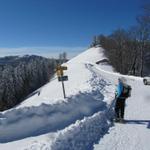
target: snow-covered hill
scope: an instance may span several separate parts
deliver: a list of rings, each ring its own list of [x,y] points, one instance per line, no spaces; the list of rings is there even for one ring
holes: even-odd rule
[[[91,48],[64,64],[69,69],[64,73],[68,76],[69,80],[65,82],[66,93],[67,97],[66,99],[63,98],[63,94],[61,84],[56,77],[50,82],[33,93],[22,103],[14,108],[0,114],[0,149],[5,150],[15,149],[16,150],[84,150],[90,150],[94,148],[97,149],[121,149],[125,150],[126,146],[121,146],[133,142],[135,146],[139,141],[141,137],[141,146],[136,147],[136,150],[141,147],[145,150],[150,144],[145,142],[150,136],[149,130],[150,126],[149,116],[150,107],[148,107],[150,102],[149,100],[150,96],[149,87],[144,86],[141,78],[124,76],[133,88],[133,95],[127,102],[127,106],[126,119],[128,119],[128,124],[122,125],[115,125],[110,121],[113,117],[114,93],[118,77],[123,75],[113,72],[113,68],[107,64],[101,64],[97,65],[96,62],[105,59],[102,48]],[[131,131],[139,130],[134,135]],[[126,139],[126,135],[131,142]],[[119,144],[116,143],[119,139]],[[98,144],[94,146],[97,142]]]

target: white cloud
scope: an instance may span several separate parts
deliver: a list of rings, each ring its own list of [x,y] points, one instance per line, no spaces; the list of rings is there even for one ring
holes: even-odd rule
[[[11,48],[0,48],[0,57],[6,56],[19,55],[26,55],[26,54],[30,55],[35,54],[33,55],[38,55],[46,57],[49,57],[58,58],[58,55],[63,52],[66,52],[68,56],[68,58],[71,58],[75,56],[80,53],[86,49],[85,47],[64,47],[58,46],[60,47],[27,47]]]

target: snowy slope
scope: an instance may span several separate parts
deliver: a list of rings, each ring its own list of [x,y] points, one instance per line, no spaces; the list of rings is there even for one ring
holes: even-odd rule
[[[68,98],[64,99],[62,93],[61,84],[55,79],[44,86],[31,95],[33,95],[27,99],[15,108],[11,109],[0,114],[0,142],[0,146],[4,149],[8,150],[10,147],[14,147],[14,149],[41,149],[41,147],[46,147],[43,149],[60,149],[57,147],[62,147],[66,148],[64,143],[67,142],[71,143],[69,139],[73,138],[72,141],[76,147],[84,147],[82,148],[92,147],[94,142],[98,140],[101,135],[105,134],[111,124],[108,120],[109,117],[104,119],[104,116],[111,112],[111,110],[108,111],[109,106],[114,97],[114,86],[101,75],[94,72],[93,65],[98,61],[105,58],[103,54],[103,48],[91,48],[86,51],[65,64],[68,68],[65,74],[69,76],[69,81],[65,82],[65,85],[67,97]],[[88,140],[86,140],[87,144],[85,146],[84,143],[78,146],[78,141],[84,141],[79,138],[83,136],[89,136]],[[40,90],[40,95],[37,94]],[[102,124],[100,129],[99,124]],[[21,145],[17,148],[16,145]],[[70,148],[73,147],[69,145]]]
[[[65,100],[63,97],[61,85],[56,78],[33,93],[26,100],[16,107],[0,114],[0,149],[5,150],[15,149],[16,150],[90,150],[94,148],[97,150],[102,149],[102,150],[109,149],[124,150],[128,149],[139,150],[137,149],[146,150],[150,145],[148,142],[150,136],[149,127],[150,129],[149,113],[150,109],[149,104],[150,94],[148,86],[144,86],[141,78],[129,76],[124,76],[129,84],[132,85],[133,90],[132,97],[128,99],[126,113],[127,124],[116,124],[114,127],[112,122],[110,121],[113,117],[114,95],[118,77],[123,75],[113,72],[113,68],[106,64],[101,64],[97,65],[96,62],[105,59],[102,48],[90,48],[65,64],[69,68],[65,73],[70,80],[65,82],[67,98]],[[38,94],[40,90],[40,96]]]
[[[103,49],[95,48],[91,48],[74,58],[64,65],[68,67],[68,69],[69,70],[65,71],[65,75],[68,75],[69,80],[66,82],[65,83],[65,87],[67,96],[76,94],[80,91],[87,91],[87,90],[90,86],[87,82],[91,77],[92,79],[92,75],[91,71],[88,70],[86,64],[89,63],[95,63],[100,60],[105,58],[103,54]],[[61,84],[55,77],[54,80],[53,80],[40,89],[40,94],[38,97],[38,92],[36,92],[36,94],[27,99],[22,103],[18,106],[17,105],[16,109],[24,107],[37,106],[41,105],[42,103],[49,104],[53,104],[64,101],[63,96]]]

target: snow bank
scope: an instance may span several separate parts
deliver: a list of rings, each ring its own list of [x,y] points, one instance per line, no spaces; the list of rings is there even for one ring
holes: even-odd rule
[[[0,127],[0,142],[5,142],[12,141],[18,139],[24,138],[29,136],[33,136],[43,134],[52,131],[56,131],[65,127],[79,119],[83,119],[85,115],[86,116],[92,115],[94,113],[100,110],[104,110],[106,106],[105,102],[96,100],[91,94],[92,93],[79,93],[79,94],[75,96],[71,96],[71,97],[67,99],[67,102],[63,102],[59,104],[50,105],[46,104],[43,104],[38,107],[33,107],[14,110],[13,110],[2,115],[1,114]],[[103,95],[101,93],[101,100],[103,99]]]
[[[112,108],[104,111],[99,112],[95,114],[91,117],[86,118],[83,120],[79,122],[76,122],[76,124],[72,125],[68,128],[59,133],[57,138],[56,139],[53,143],[51,147],[54,150],[84,150],[93,149],[93,145],[98,142],[100,138],[101,138],[107,133],[110,126],[112,126],[112,122],[109,120],[113,117],[113,113]]]

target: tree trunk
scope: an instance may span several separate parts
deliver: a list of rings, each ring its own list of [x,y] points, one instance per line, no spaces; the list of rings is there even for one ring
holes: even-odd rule
[[[143,77],[143,73],[144,59],[144,43],[143,41],[141,48],[141,53],[140,64],[141,62],[140,67],[140,76]]]

